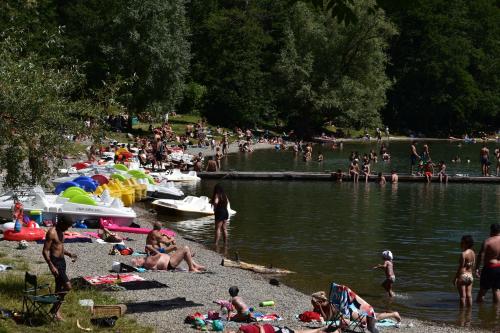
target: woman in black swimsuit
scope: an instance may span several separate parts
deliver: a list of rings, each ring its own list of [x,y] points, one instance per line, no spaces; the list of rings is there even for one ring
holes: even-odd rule
[[[229,213],[227,208],[228,204],[228,199],[221,185],[216,183],[213,193],[212,197],[211,202],[214,208],[215,222],[215,244],[217,247],[222,231],[223,237],[224,245],[226,245],[227,239],[227,221],[229,218]]]

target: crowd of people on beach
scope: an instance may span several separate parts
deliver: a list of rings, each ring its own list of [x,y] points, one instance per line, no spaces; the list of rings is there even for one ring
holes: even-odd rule
[[[116,163],[123,162],[133,151],[137,156],[141,166],[147,166],[153,169],[163,169],[171,167],[187,170],[191,168],[196,171],[220,171],[222,160],[229,152],[230,134],[218,127],[215,132],[222,138],[217,142],[203,120],[193,125],[187,125],[185,133],[177,136],[167,120],[160,128],[149,127],[150,137],[134,137],[132,143],[118,145],[114,143],[107,147],[92,145],[88,151],[89,161],[95,161],[102,152],[112,152]],[[496,223],[490,226],[490,237],[485,240],[476,256],[473,248],[474,241],[471,235],[463,235],[460,245],[462,251],[453,283],[457,289],[462,307],[472,307],[472,288],[475,277],[480,279],[480,289],[476,299],[477,303],[482,303],[488,290],[492,290],[494,304],[500,303],[500,224]],[[155,223],[146,238],[144,251],[146,256],[132,260],[133,266],[153,270],[174,270],[184,261],[190,272],[201,272],[207,269],[194,260],[195,254],[188,246],[178,244],[175,238],[168,236],[161,232],[161,224]],[[74,262],[79,256],[75,253],[68,252],[64,247],[64,232],[71,228],[72,221],[62,217],[46,234],[42,254],[55,281],[56,290],[61,296],[61,302],[54,305],[51,311],[56,319],[62,320],[60,309],[65,296],[71,289],[71,284],[66,272],[66,255]],[[285,150],[290,149],[296,154],[301,154],[305,163],[313,160],[313,144],[301,141],[294,141],[289,147],[283,137],[270,135],[266,132],[256,140],[252,131],[236,128],[234,132],[237,137],[238,152],[252,152],[254,143],[265,143],[274,145],[276,150]],[[392,156],[386,144],[381,142],[378,153],[373,149],[364,154],[354,151],[349,154],[349,167],[346,175],[340,168],[332,175],[339,183],[348,176],[356,183],[361,176],[367,183],[372,173],[372,166],[380,160],[389,162]],[[442,160],[435,164],[432,159],[429,144],[424,144],[420,153],[417,149],[416,142],[411,142],[409,150],[410,174],[425,177],[427,182],[431,182],[433,176],[438,175],[440,182],[448,182],[446,163]],[[221,185],[216,184],[210,201],[214,209],[214,241],[216,248],[221,240],[226,248],[229,237],[227,227],[229,217],[228,208],[229,200]],[[229,290],[231,308],[234,313],[228,315],[228,320],[246,323],[254,321],[252,312],[241,297],[237,286],[232,286]],[[325,322],[336,318],[340,310],[332,305],[331,301],[325,291],[313,293],[311,302],[314,312]],[[383,263],[374,266],[373,269],[383,269],[385,276],[382,286],[390,298],[395,296],[394,287],[396,280],[393,252],[385,250],[382,254]],[[371,316],[363,316],[353,310],[370,332],[378,332],[375,326],[375,317],[379,320],[390,318],[398,322],[402,320],[398,312],[375,313]],[[188,161],[170,159],[169,155],[176,152],[185,153],[188,147],[210,148],[212,153],[205,166],[203,153],[199,152]],[[290,328],[254,323],[241,326],[238,331],[242,333],[257,332],[295,332]],[[490,151],[485,143],[480,150],[481,171],[483,176],[489,176],[491,171]],[[398,172],[392,169],[389,181],[381,172],[377,176],[377,182],[382,185],[390,181],[393,185],[398,182]],[[103,228],[101,238],[115,241],[123,240],[118,235]],[[500,170],[500,149],[494,151],[497,177]],[[329,329],[323,328],[294,331],[307,333],[324,332]],[[334,141],[331,149],[343,149],[343,141]],[[316,160],[320,163],[324,161],[324,155],[319,150]],[[382,131],[377,128],[377,140],[382,141]],[[364,302],[369,306],[365,301],[360,298],[356,302]],[[172,146],[172,142],[178,143]]]

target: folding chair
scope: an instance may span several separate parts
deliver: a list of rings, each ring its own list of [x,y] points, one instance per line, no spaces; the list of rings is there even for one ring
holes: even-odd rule
[[[35,320],[41,317],[45,320],[55,321],[55,315],[61,304],[62,300],[59,293],[52,293],[49,284],[38,285],[37,276],[26,272],[25,275],[25,279],[23,299],[23,313],[24,321],[30,325],[34,325]],[[56,306],[53,312],[50,312],[49,306]],[[40,292],[45,290],[49,292],[46,294],[40,294]]]
[[[365,332],[365,328],[368,324],[368,330],[373,333],[378,333],[378,331],[375,327],[375,313],[373,307],[355,293],[347,286],[332,283],[329,296],[329,300],[336,313],[329,327],[329,331],[339,329],[343,332]]]

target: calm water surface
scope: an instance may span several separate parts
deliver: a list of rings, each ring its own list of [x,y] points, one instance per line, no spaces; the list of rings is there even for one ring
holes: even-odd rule
[[[474,249],[479,250],[479,244],[488,234],[489,224],[500,221],[500,186],[487,184],[442,184],[402,183],[396,186],[358,183],[250,181],[228,181],[222,182],[234,209],[238,212],[230,221],[230,255],[238,250],[241,260],[290,269],[298,273],[283,278],[284,282],[306,293],[327,289],[332,281],[348,285],[376,306],[376,311],[397,310],[408,316],[462,325],[470,325],[491,328],[500,325],[500,309],[495,310],[491,304],[491,292],[486,303],[482,308],[474,305],[472,313],[460,312],[457,304],[458,296],[452,284],[459,253],[459,242],[462,235],[471,234],[477,242]],[[204,217],[193,222],[174,221],[170,216],[159,216],[161,220],[183,234],[210,245],[213,239],[213,219]],[[396,298],[390,302],[380,285],[384,278],[384,272],[370,268],[381,262],[380,252],[388,248],[395,254]],[[287,153],[258,151],[250,159],[263,159],[270,165],[288,165],[280,158]],[[185,192],[210,196],[215,181],[204,181],[195,187],[185,188]],[[230,156],[232,162],[244,157]],[[335,163],[335,157],[328,156],[329,162]],[[479,283],[475,281],[474,295]]]
[[[338,148],[333,150],[331,144],[319,144],[314,146],[313,155],[313,161],[303,162],[301,153],[296,155],[290,150],[284,151],[276,151],[272,149],[256,151],[252,153],[235,154],[229,155],[227,159],[223,160],[223,170],[253,171],[279,171],[283,170],[312,171],[333,171],[340,168],[346,171],[349,165],[348,157],[352,151],[356,151],[362,156],[369,153],[372,148],[379,156],[379,162],[372,165],[372,173],[377,172],[389,173],[393,168],[399,173],[409,173],[409,162],[410,142],[397,141],[385,142],[391,157],[389,162],[381,161],[380,150],[381,144],[372,140],[371,142],[345,142],[342,149]],[[481,170],[479,159],[479,154],[482,144],[468,144],[446,141],[432,142],[427,142],[430,148],[430,155],[433,161],[437,163],[442,160],[446,163],[450,176],[456,173],[474,175],[481,175]],[[494,149],[500,145],[490,141],[487,146],[490,150],[490,157],[492,172],[496,166],[493,156]],[[416,146],[419,154],[423,151],[424,141],[419,141]],[[319,152],[323,153],[325,159],[322,163],[315,162]],[[461,163],[453,163],[452,159],[459,156]]]

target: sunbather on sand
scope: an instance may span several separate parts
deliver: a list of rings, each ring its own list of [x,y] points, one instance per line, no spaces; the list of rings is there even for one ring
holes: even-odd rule
[[[256,324],[251,324],[249,325],[242,325],[236,333],[311,333],[328,332],[328,327],[326,327],[315,329],[295,330],[285,327],[279,327],[268,324],[262,324],[264,325]],[[336,330],[331,333],[340,333],[340,330]],[[235,333],[234,331],[230,331],[227,333]]]
[[[117,234],[110,231],[106,228],[103,227],[100,231],[99,229],[99,235],[101,239],[108,243],[119,243],[123,241],[123,238],[118,235]]]
[[[153,224],[153,230],[148,233],[146,240],[145,252],[149,254],[165,253],[169,253],[176,250],[177,246],[174,238],[169,237],[161,233],[161,224],[157,222]]]
[[[183,246],[178,248],[175,252],[170,255],[161,253],[159,253],[142,258],[132,260],[132,264],[138,267],[143,267],[150,270],[169,270],[177,268],[183,260],[185,261],[188,266],[190,272],[197,272],[204,271],[205,267],[198,264],[192,259],[192,255],[190,250],[188,246]]]

